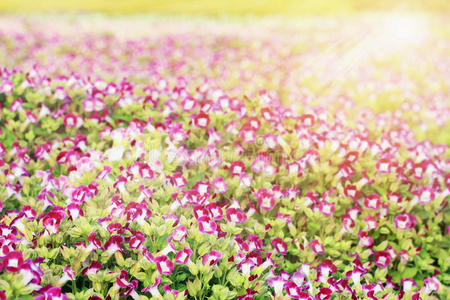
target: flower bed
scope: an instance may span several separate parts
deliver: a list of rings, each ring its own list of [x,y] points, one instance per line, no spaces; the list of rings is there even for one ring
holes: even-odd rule
[[[271,299],[425,299],[448,295],[449,273],[449,142],[441,128],[449,128],[448,86],[428,84],[401,66],[369,61],[366,68],[356,70],[360,82],[355,82],[350,73],[339,91],[331,87],[323,94],[314,89],[315,81],[288,76],[301,67],[318,45],[310,33],[301,42],[289,40],[289,31],[280,30],[279,40],[270,34],[248,40],[226,34],[182,35],[122,40],[110,35],[82,34],[77,39],[59,32],[13,31],[0,33],[0,54],[18,65],[0,70],[0,197],[2,205],[0,224],[0,299],[152,299]],[[418,47],[411,50],[411,57],[421,57],[424,48],[430,51],[423,66],[433,65],[449,47],[448,40],[443,40],[440,47]],[[450,68],[427,69],[431,77],[448,78]],[[303,49],[304,41],[310,41],[313,47]],[[327,32],[328,41],[333,41],[334,32]],[[314,74],[325,75],[327,69],[319,70]],[[401,76],[393,75],[399,66]],[[386,109],[383,98],[392,106]]]

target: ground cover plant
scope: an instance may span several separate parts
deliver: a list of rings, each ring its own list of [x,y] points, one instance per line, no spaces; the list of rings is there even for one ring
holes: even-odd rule
[[[343,20],[330,18],[294,22],[264,19],[245,24],[246,31],[238,34],[232,25],[210,20],[180,21],[185,27],[161,19],[151,22],[128,20],[125,36],[122,20],[92,18],[86,26],[77,19],[32,20],[26,23],[15,17],[0,20],[0,238],[0,299],[421,299],[446,299],[450,282],[449,267],[450,110],[449,95],[450,61],[450,35],[439,20],[430,21],[427,35],[404,45],[373,32],[372,18]],[[85,31],[86,27],[101,23],[103,30]],[[376,38],[350,42],[369,33]]]

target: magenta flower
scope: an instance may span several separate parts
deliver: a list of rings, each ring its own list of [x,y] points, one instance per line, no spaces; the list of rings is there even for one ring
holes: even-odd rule
[[[359,193],[356,186],[354,185],[348,184],[344,189],[344,193],[347,197],[352,199],[355,200],[358,198]]]
[[[354,163],[358,160],[359,154],[357,151],[351,151],[347,153],[345,157],[345,161],[349,163]]]
[[[202,217],[209,217],[209,213],[207,209],[201,205],[197,204],[193,207],[193,210],[194,216],[197,220]]]
[[[83,185],[78,187],[72,192],[71,199],[74,203],[80,204],[91,198],[93,196],[88,186]]]
[[[270,277],[267,281],[269,285],[270,286],[274,289],[275,295],[281,295],[284,287],[287,281],[280,276],[273,276],[275,277]]]
[[[315,121],[315,119],[314,115],[310,114],[305,114],[300,116],[300,121],[303,126],[308,127],[312,127],[314,125]]]
[[[262,250],[262,248],[264,244],[264,240],[260,239],[258,235],[254,234],[249,234],[247,237],[247,241],[249,246],[249,250],[251,251],[256,250]]]
[[[51,211],[44,216],[43,221],[43,225],[46,231],[49,235],[51,235],[59,233],[59,227],[62,220],[64,219],[65,215],[64,209],[61,207],[54,207]]]
[[[221,258],[222,258],[222,254],[218,251],[214,250],[211,250],[209,254],[205,254],[202,258],[202,264],[205,265],[211,266],[216,265]]]
[[[156,298],[161,297],[161,295],[158,289],[158,287],[161,283],[162,281],[160,277],[156,277],[155,280],[155,284],[151,285],[148,286],[141,290],[141,291],[145,293],[149,291],[150,291],[151,295]]]
[[[163,286],[163,289],[166,294],[171,294],[175,297],[176,297],[181,293],[178,290],[174,289],[173,289],[167,284]]]
[[[358,233],[358,237],[360,238],[359,243],[361,245],[365,247],[369,247],[373,246],[374,242],[372,237],[368,235],[366,231],[362,231]]]
[[[223,213],[222,209],[218,204],[217,202],[211,202],[206,205],[206,208],[211,216],[213,220],[221,220],[223,217]]]
[[[170,240],[172,240],[176,242],[180,242],[185,239],[185,238],[187,235],[187,230],[185,226],[181,225],[182,226],[177,227],[172,233],[169,239]]]
[[[176,142],[180,142],[186,139],[188,135],[186,131],[182,128],[183,124],[181,123],[171,123],[168,129],[171,139]]]
[[[418,202],[423,205],[427,204],[433,201],[435,197],[435,194],[432,188],[424,186],[412,193],[418,198]]]
[[[323,288],[320,288],[319,292],[316,296],[316,299],[319,300],[326,300],[331,299],[333,292],[330,288],[325,287],[321,287]]]
[[[97,237],[96,233],[91,233],[88,238],[89,244],[87,248],[85,249],[89,252],[90,252],[96,249],[103,249],[103,248],[100,242],[97,238]]]
[[[257,192],[255,193],[255,197],[258,201],[260,208],[266,211],[268,211],[272,210],[275,205],[275,199],[272,193],[270,193],[267,189],[263,188],[259,188]]]
[[[8,95],[13,91],[14,87],[14,86],[13,82],[8,79],[4,78],[2,78],[0,85],[0,91],[5,94]]]
[[[404,230],[410,229],[415,227],[417,223],[417,219],[414,215],[406,214],[407,213],[396,216],[394,219],[394,223],[395,227],[399,229]]]
[[[175,253],[176,251],[175,245],[171,242],[169,242],[168,245],[159,252],[161,255],[165,255],[166,256],[170,253]]]
[[[94,97],[89,97],[85,99],[82,104],[83,110],[88,113],[94,112],[98,112],[104,110],[106,106],[105,105],[104,101],[98,98]]]
[[[38,295],[33,299],[42,300],[54,299],[57,300],[68,300],[68,297],[64,294],[62,294],[61,289],[61,287],[56,287],[49,285],[37,291]]]
[[[76,276],[76,273],[67,265],[66,265],[63,270],[63,275],[58,282],[59,284],[64,285],[64,283],[65,283],[70,280],[70,281],[75,280]]]
[[[343,162],[338,166],[339,170],[337,175],[342,178],[345,179],[349,179],[356,174],[355,169],[347,162]]]
[[[413,170],[413,175],[415,179],[420,180],[422,179],[426,169],[426,163],[417,163],[419,164],[415,164]]]
[[[228,208],[226,211],[227,220],[230,222],[235,222],[233,223],[239,224],[244,222],[247,220],[247,216],[246,215],[242,210],[235,208]]]
[[[235,161],[233,162],[232,162],[229,168],[231,175],[236,176],[236,175],[240,175],[245,172],[245,166],[243,162],[241,161]]]
[[[218,227],[216,223],[213,221],[207,216],[203,216],[198,219],[198,223],[199,229],[202,233],[211,234],[215,233]]]
[[[351,233],[355,225],[355,223],[352,218],[351,218],[347,215],[343,215],[342,218],[341,223],[343,231],[346,232]]]
[[[209,194],[209,192],[211,184],[208,181],[204,182],[200,181],[195,184],[194,189],[201,195]]]
[[[83,123],[83,121],[81,117],[76,115],[72,113],[69,113],[65,115],[63,121],[65,126],[68,127],[73,127],[80,128]]]
[[[128,286],[130,284],[129,279],[128,272],[126,270],[122,270],[121,269],[120,274],[117,278],[116,276],[116,283],[119,287],[123,288]]]
[[[335,210],[335,206],[334,203],[329,203],[321,201],[319,205],[319,209],[321,213],[325,216],[332,216]]]
[[[426,293],[429,294],[434,291],[436,292],[439,291],[440,286],[439,282],[437,278],[433,276],[434,277],[428,277],[424,278],[425,290]]]
[[[20,274],[22,275],[23,283],[24,284],[37,289],[40,288],[41,278],[44,274],[39,265],[45,260],[41,257],[38,257],[33,261],[30,259],[25,260],[23,264],[20,267]]]
[[[69,216],[72,220],[76,219],[81,216],[84,216],[84,214],[82,210],[79,205],[75,203],[72,203],[67,206],[67,211]]]
[[[317,254],[325,254],[324,247],[322,244],[321,245],[317,239],[314,239],[310,244],[312,251]]]
[[[370,230],[376,229],[378,227],[378,223],[375,219],[375,216],[370,215],[364,218],[364,223],[365,221],[366,226],[365,230],[369,231]]]
[[[199,112],[201,113],[195,114],[192,116],[194,125],[199,128],[202,129],[208,128],[210,121],[209,115],[203,112]]]
[[[239,133],[239,135],[242,141],[248,144],[252,144],[256,141],[256,137],[257,137],[255,129],[247,123],[241,129]]]
[[[172,261],[167,258],[167,256],[163,255],[155,258],[154,261],[156,263],[158,272],[161,274],[168,275],[166,274],[171,274],[174,268],[174,265]]]
[[[276,148],[278,144],[277,139],[275,135],[271,133],[268,133],[262,136],[264,143],[265,146],[270,149],[274,149]],[[291,171],[289,168],[289,172],[291,173]],[[296,173],[297,175],[298,171],[298,169]],[[297,165],[298,167],[298,164]]]
[[[82,271],[82,276],[84,276],[88,274],[96,274],[98,270],[100,270],[102,267],[101,263],[97,261],[93,260],[90,265],[84,269]]]
[[[376,167],[379,173],[386,173],[384,174],[390,173],[391,169],[391,163],[389,159],[385,158],[382,158],[378,160],[376,164]]]
[[[131,222],[135,221],[139,224],[141,224],[144,222],[145,218],[149,218],[152,214],[148,207],[147,203],[143,201],[142,203],[131,202],[126,206],[125,213],[127,217],[127,220]]]
[[[373,209],[376,210],[380,208],[381,204],[381,200],[380,196],[376,194],[372,194],[371,196],[365,197],[364,202],[365,207],[369,209]]]
[[[57,86],[55,89],[54,94],[54,98],[58,100],[65,100],[67,96],[68,96],[66,91],[64,87],[62,86]]]
[[[172,184],[176,187],[180,189],[184,188],[186,185],[186,180],[180,172],[177,172],[173,174],[171,178]]]
[[[398,254],[400,258],[401,262],[402,263],[406,264],[410,259],[410,258],[409,254],[407,250],[403,250],[398,253]]]
[[[23,102],[21,98],[19,98],[15,100],[11,103],[10,107],[10,111],[13,112],[19,111],[23,111],[23,110],[22,106]]]
[[[108,223],[106,227],[107,231],[111,234],[116,232],[116,233],[120,234],[124,232],[124,229],[120,223]],[[104,223],[106,223],[105,221]]]
[[[228,187],[223,177],[216,177],[212,182],[212,184],[214,188],[215,192],[222,194],[224,194],[228,189]]]
[[[347,272],[346,274],[347,278],[351,278],[354,284],[360,284],[361,278],[367,271],[359,262],[357,259],[358,263],[355,263],[353,270]]]
[[[31,206],[27,205],[22,207],[22,211],[26,219],[30,220],[34,220],[36,217],[36,212]]]
[[[326,282],[328,278],[329,275],[334,273],[337,271],[337,267],[334,265],[330,259],[326,259],[328,260],[323,261],[318,268],[318,273],[317,280],[321,282]]]
[[[375,256],[374,261],[377,266],[383,268],[387,267],[390,264],[391,260],[391,255],[386,251],[379,251],[375,253]]]
[[[175,257],[175,262],[178,264],[187,264],[190,258],[190,257],[193,253],[193,252],[190,248],[186,247],[184,247],[184,249],[177,252],[176,256]]]
[[[272,240],[271,244],[277,252],[283,255],[286,255],[287,253],[288,248],[286,243],[280,238],[279,237]]]
[[[37,117],[34,115],[32,111],[28,110],[26,113],[26,119],[25,124],[36,124],[38,121]]]
[[[111,171],[113,169],[109,166],[105,166],[103,170],[99,172],[99,173],[96,178],[102,180],[104,180],[108,175]]]
[[[136,290],[138,286],[138,281],[133,279],[130,283],[128,273],[126,270],[121,270],[120,274],[117,278],[116,276],[116,280],[115,284],[117,289],[125,288],[126,290],[119,295],[122,297],[129,297],[129,296],[134,299],[140,298],[138,297],[140,296],[136,293],[135,289]]]
[[[51,143],[46,143],[36,147],[36,150],[34,154],[39,160],[48,160],[50,157],[49,152],[50,154],[51,147]],[[1,149],[1,144],[0,147]],[[0,155],[1,157],[1,152]]]
[[[402,197],[400,193],[399,193],[388,191],[388,197],[389,201],[396,203],[401,203],[402,201]]]
[[[2,157],[6,154],[6,150],[3,144],[0,142],[0,157]]]
[[[17,251],[10,251],[2,258],[3,260],[3,266],[8,272],[12,272],[14,273],[19,271],[24,261],[23,262],[23,257],[21,252]]]
[[[197,102],[194,98],[190,97],[186,97],[182,102],[181,104],[184,111],[188,112],[194,110],[197,104]]]
[[[111,254],[113,254],[117,252],[123,252],[121,245],[124,241],[124,239],[122,236],[118,235],[112,235],[104,245],[104,249],[110,253]]]
[[[411,291],[415,285],[416,287],[417,285],[417,283],[411,278],[401,279],[401,284],[404,291]]]
[[[134,231],[132,236],[129,239],[129,247],[132,249],[140,249],[145,241],[145,237],[144,236],[141,232],[135,231]]]
[[[287,295],[293,299],[302,299],[302,293],[301,289],[297,286],[297,284],[292,281],[288,281],[285,285],[284,287],[286,291]]]

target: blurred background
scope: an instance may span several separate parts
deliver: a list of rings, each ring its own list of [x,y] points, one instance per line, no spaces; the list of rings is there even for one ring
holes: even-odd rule
[[[368,11],[401,11],[424,12],[450,12],[450,4],[449,0],[370,0],[282,0],[276,1],[268,0],[143,0],[22,0],[0,0],[0,12],[24,12],[100,12],[112,14],[129,14],[146,13],[169,14],[230,15],[310,15],[349,14]]]
[[[81,76],[109,81],[125,78],[138,83],[155,84],[161,77],[176,82],[181,75],[195,86],[201,84],[207,79],[209,85],[222,89],[232,97],[256,97],[261,90],[268,90],[277,100],[302,113],[306,107],[321,107],[334,114],[340,110],[357,111],[368,109],[387,118],[403,115],[418,139],[429,139],[438,143],[450,144],[450,0],[215,0],[0,0],[0,66],[28,71],[36,68],[49,76],[69,76],[74,72]]]

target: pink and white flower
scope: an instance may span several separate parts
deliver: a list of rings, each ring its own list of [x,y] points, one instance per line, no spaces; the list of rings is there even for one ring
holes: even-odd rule
[[[324,246],[322,244],[321,245],[317,239],[315,239],[311,241],[310,246],[313,252],[317,254],[323,254],[325,253]]]
[[[386,251],[379,251],[375,253],[375,256],[374,261],[377,266],[381,268],[385,268],[390,264],[391,260],[391,255]]]
[[[163,255],[155,258],[154,261],[156,263],[158,272],[163,275],[171,274],[173,272],[174,266],[173,262],[164,255]]]
[[[275,250],[279,253],[286,256],[288,248],[286,243],[281,238],[277,237],[272,240],[271,244]]]
[[[410,229],[415,227],[417,223],[417,218],[413,215],[404,213],[406,214],[397,215],[394,219],[394,223],[395,227],[399,229],[404,230]]]
[[[381,204],[381,198],[379,195],[375,194],[371,194],[371,195],[364,198],[364,205],[366,208],[376,210],[380,208]]]

